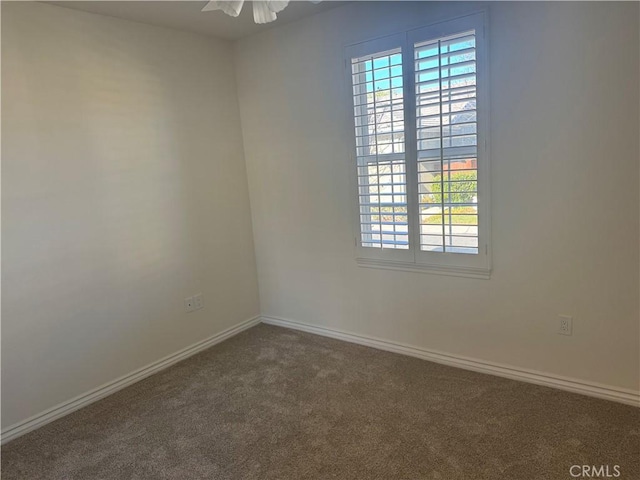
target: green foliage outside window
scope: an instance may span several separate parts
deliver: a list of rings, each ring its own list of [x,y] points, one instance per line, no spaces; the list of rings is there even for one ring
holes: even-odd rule
[[[477,175],[476,171],[464,171],[453,171],[445,173],[444,182],[444,203],[473,203],[474,199],[477,195]],[[421,203],[436,204],[441,203],[442,183],[441,183],[442,174],[435,174],[432,181],[437,183],[430,184],[430,194],[422,194]]]

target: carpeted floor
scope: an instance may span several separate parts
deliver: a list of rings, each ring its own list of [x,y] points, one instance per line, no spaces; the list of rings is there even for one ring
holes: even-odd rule
[[[194,357],[103,400],[5,445],[2,449],[2,479],[146,479],[334,479],[556,480],[571,479],[571,465],[598,465],[620,466],[620,479],[640,479],[640,409],[450,367],[273,326],[259,325]]]

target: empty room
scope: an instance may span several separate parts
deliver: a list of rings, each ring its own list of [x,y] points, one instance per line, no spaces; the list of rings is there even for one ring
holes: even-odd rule
[[[8,480],[307,480],[503,480],[640,479],[640,2],[307,1],[1,1],[1,478]]]

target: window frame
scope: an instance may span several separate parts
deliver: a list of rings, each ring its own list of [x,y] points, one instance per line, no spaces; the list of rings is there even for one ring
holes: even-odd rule
[[[354,213],[353,222],[356,263],[360,266],[365,267],[412,271],[478,278],[491,278],[491,222],[489,132],[489,114],[488,63],[486,31],[486,10],[404,31],[399,33],[344,46],[345,75],[349,99],[350,139],[351,152],[349,169],[351,173],[351,187],[354,194],[352,203]],[[478,214],[478,254],[422,251],[420,245],[418,176],[414,47],[417,43],[441,38],[466,31],[475,30],[476,42],[477,162]],[[400,47],[402,55],[404,128],[405,142],[404,157],[406,169],[407,212],[409,249],[362,247],[360,217],[358,170],[356,147],[354,106],[351,59],[390,50]]]

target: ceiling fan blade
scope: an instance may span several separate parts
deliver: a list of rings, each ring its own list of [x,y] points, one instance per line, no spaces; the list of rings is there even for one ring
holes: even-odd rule
[[[270,10],[269,7],[265,1],[253,1],[253,10],[254,22],[258,24],[262,24],[269,23],[277,19],[276,13]]]
[[[261,24],[269,23],[277,19],[276,13],[280,12],[286,8],[291,0],[253,0],[253,9],[254,23]],[[245,0],[215,0],[207,2],[201,11],[208,11],[221,10],[226,14],[233,17],[238,17],[241,12]],[[323,0],[308,0],[312,3],[316,4]]]
[[[289,0],[266,0],[265,2],[267,5],[270,11],[277,13],[283,10],[289,4]]]
[[[237,17],[240,13],[244,4],[244,0],[217,0],[215,1],[209,1],[202,9],[202,11],[222,10],[224,13],[233,17]]]

